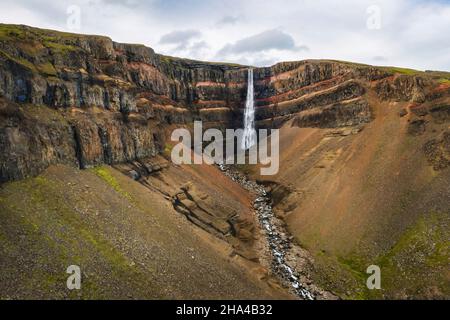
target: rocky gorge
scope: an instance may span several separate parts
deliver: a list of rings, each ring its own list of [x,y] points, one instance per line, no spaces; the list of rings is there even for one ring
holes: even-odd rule
[[[200,270],[207,269],[193,252],[206,252],[209,269],[228,285],[232,298],[233,278],[241,278],[240,294],[247,294],[246,286],[252,287],[257,297],[286,297],[280,283],[296,296],[304,299],[345,297],[356,298],[447,296],[448,287],[434,271],[442,268],[446,255],[442,246],[449,207],[448,191],[444,186],[450,165],[450,144],[448,126],[450,119],[450,73],[391,67],[379,67],[333,60],[311,60],[284,62],[268,67],[253,67],[256,128],[280,128],[280,174],[264,179],[245,167],[246,174],[222,166],[222,174],[213,166],[190,168],[170,164],[171,131],[181,127],[191,130],[194,120],[201,120],[204,128],[233,129],[242,127],[249,66],[197,61],[161,55],[142,45],[117,43],[106,37],[72,34],[17,25],[0,24],[0,174],[0,205],[7,218],[0,239],[16,238],[8,233],[15,228],[18,204],[6,201],[27,189],[24,205],[33,204],[39,217],[31,222],[31,229],[46,234],[39,221],[66,200],[59,198],[61,191],[73,206],[74,216],[58,223],[72,225],[79,217],[79,206],[86,206],[82,218],[102,227],[104,237],[127,258],[153,266],[150,273],[169,263],[156,252],[175,252],[190,232],[203,239],[199,244],[191,238],[187,251],[175,257],[186,275],[191,263]],[[387,291],[378,296],[364,289],[364,266],[372,260],[384,265],[388,271]],[[410,288],[398,274],[407,274],[410,279],[434,277],[427,289]],[[83,230],[83,241],[91,242],[106,260],[115,262],[101,240],[90,241],[93,235]],[[178,286],[180,276],[175,268],[167,267],[174,288],[170,296],[191,296]],[[141,213],[146,205],[135,199],[146,197],[155,202],[156,222]],[[193,273],[191,278],[200,283],[198,296],[206,297],[209,290],[220,296],[205,279]],[[102,209],[107,202],[115,205],[104,212],[117,214],[100,221],[95,220],[100,209],[88,207],[87,201]],[[175,239],[173,243],[156,237],[160,222]],[[228,264],[231,256],[251,271],[243,275]],[[101,189],[108,197],[82,188],[82,178]],[[212,239],[224,240],[231,248],[224,249],[222,241],[212,253],[203,242],[214,243]],[[132,212],[136,222],[122,221],[126,207]],[[211,264],[216,259],[226,266],[222,274]],[[35,184],[49,191],[48,195],[35,194]],[[121,243],[125,238],[141,246],[129,248]],[[161,264],[154,267],[147,252],[152,252]],[[421,248],[433,255],[424,263]],[[138,221],[154,232],[150,235],[141,230]],[[15,261],[14,249],[4,247],[6,253]],[[63,236],[50,228],[50,239]],[[189,220],[187,226],[177,220],[179,216]],[[45,201],[53,198],[61,200],[57,205]],[[55,212],[54,220],[67,219]],[[190,229],[191,224],[208,233]],[[128,180],[117,176],[122,171]]]
[[[253,207],[255,211],[260,225],[265,236],[264,243],[264,249],[260,259],[265,263],[269,264],[272,273],[279,277],[284,284],[296,295],[301,299],[307,300],[322,299],[332,299],[336,298],[330,293],[320,289],[312,283],[310,276],[306,272],[307,266],[303,264],[297,268],[296,259],[303,259],[311,264],[310,258],[307,253],[292,241],[293,237],[289,235],[282,221],[273,213],[270,197],[265,187],[254,181],[249,180],[244,174],[228,166],[220,164],[219,167],[222,172],[231,179],[239,183],[245,189],[255,194],[256,197],[253,202]]]
[[[117,43],[105,37],[77,35],[22,26],[2,25],[0,29],[0,90],[2,109],[2,165],[0,172],[0,181],[12,180],[36,174],[51,163],[68,163],[82,168],[102,163],[112,164],[153,156],[164,149],[166,138],[164,130],[172,125],[190,124],[194,120],[202,120],[205,127],[232,128],[241,127],[246,88],[247,66],[201,62],[163,56],[144,46]],[[369,122],[373,116],[366,98],[367,80],[380,97],[419,101],[428,94],[429,78],[401,75],[394,77],[395,70],[331,61],[298,61],[278,64],[272,67],[255,68],[256,126],[261,127],[278,127],[297,114],[296,126],[336,127],[357,125]],[[47,107],[46,116],[55,115],[52,119],[39,118],[24,106],[31,105]],[[23,125],[30,120],[34,125]],[[20,148],[15,141],[22,141]]]

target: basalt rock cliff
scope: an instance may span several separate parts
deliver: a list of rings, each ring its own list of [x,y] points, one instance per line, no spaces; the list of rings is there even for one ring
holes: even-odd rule
[[[110,164],[143,159],[160,153],[165,147],[167,138],[164,130],[173,125],[190,125],[195,120],[202,120],[205,127],[236,128],[241,126],[247,79],[246,66],[195,61],[159,55],[150,48],[140,45],[117,43],[106,37],[79,35],[12,25],[0,25],[0,93],[1,99],[0,144],[2,148],[0,174],[0,181],[13,180],[36,174],[52,163],[65,163],[83,168],[102,163]],[[277,127],[297,114],[296,125],[324,127],[357,126],[371,121],[373,116],[367,96],[373,93],[385,99],[396,99],[420,103],[430,96],[435,99],[448,92],[446,81],[438,91],[430,91],[437,76],[429,74],[412,74],[408,71],[332,61],[300,61],[282,63],[269,67],[255,69],[255,98],[257,105],[256,118],[258,127]],[[421,121],[415,125],[420,132]]]

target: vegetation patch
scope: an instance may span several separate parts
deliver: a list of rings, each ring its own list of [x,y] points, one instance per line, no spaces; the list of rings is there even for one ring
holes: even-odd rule
[[[52,53],[60,55],[65,56],[72,52],[80,51],[81,49],[75,46],[58,42],[54,42],[49,40],[44,40],[43,43],[44,46],[52,51]]]
[[[396,73],[400,74],[409,75],[411,76],[416,75],[420,73],[420,71],[412,69],[407,68],[393,67],[387,67],[387,70],[390,72],[395,74]]]
[[[450,255],[448,246],[449,232],[449,217],[441,213],[431,213],[418,219],[415,224],[407,229],[391,249],[377,259],[377,263],[380,267],[382,271],[382,287],[389,291],[399,287],[404,288],[404,294],[410,295],[421,296],[426,299],[434,297],[428,292],[423,291],[424,288],[430,287],[430,279],[434,280],[435,285],[441,294],[448,295],[450,290],[445,284],[446,282],[445,278],[447,271]]]
[[[27,60],[23,58],[19,57],[14,57],[2,50],[0,50],[0,56],[2,56],[8,60],[9,60],[27,69],[32,72],[37,72],[37,70],[34,64]]]
[[[102,179],[109,185],[117,192],[119,193],[129,200],[131,200],[131,195],[127,192],[122,189],[119,184],[115,178],[110,172],[107,167],[103,166],[99,166],[92,169],[94,173]]]
[[[50,62],[45,62],[47,63],[40,64],[36,66],[39,72],[47,76],[57,76],[57,72],[55,68]]]
[[[4,41],[6,40],[10,40],[25,39],[26,37],[26,33],[24,29],[19,27],[19,26],[14,25],[0,24],[0,40]]]
[[[8,276],[15,276],[15,284],[20,291],[12,293],[24,297],[32,298],[41,297],[87,299],[100,299],[122,294],[115,286],[120,283],[136,287],[145,286],[146,280],[141,269],[133,265],[131,260],[100,232],[97,227],[87,222],[84,214],[93,214],[89,211],[89,202],[85,202],[83,196],[76,198],[77,207],[70,203],[75,200],[60,190],[68,188],[64,182],[52,177],[40,176],[7,184],[4,190],[0,190],[0,194],[3,200],[0,204],[0,215],[2,222],[0,226],[0,253],[2,257],[0,264],[3,270],[8,270]],[[65,270],[71,264],[79,265],[83,269],[82,290],[68,291],[66,287],[67,274]],[[19,251],[21,266],[16,264]],[[20,273],[19,268],[25,268],[26,273]],[[0,292],[0,298],[11,298],[7,295],[2,296]],[[140,296],[146,289],[138,294]]]
[[[171,153],[174,146],[170,144],[166,143],[164,146],[163,155],[164,157],[169,158],[171,157]]]

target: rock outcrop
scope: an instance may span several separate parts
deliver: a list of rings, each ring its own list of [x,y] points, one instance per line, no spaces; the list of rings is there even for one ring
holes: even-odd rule
[[[221,237],[231,233],[233,225],[231,221],[237,216],[237,212],[233,212],[233,209],[218,206],[206,193],[199,193],[196,189],[194,185],[188,183],[180,188],[182,189],[174,195],[172,199],[175,209],[186,216],[190,221],[208,231]]]
[[[13,180],[36,174],[52,163],[66,163],[84,168],[103,163],[109,164],[132,161],[156,155],[165,148],[168,129],[176,125],[189,127],[194,120],[203,120],[203,128],[214,127],[222,129],[241,127],[247,80],[247,66],[219,63],[210,63],[164,56],[143,45],[117,43],[106,37],[79,35],[14,25],[0,25],[0,145],[3,151],[0,157],[0,181]],[[309,60],[305,61],[279,63],[271,67],[255,68],[256,126],[269,128],[280,127],[286,120],[296,117],[295,126],[332,127],[360,126],[372,120],[374,115],[368,98],[373,93],[386,100],[397,100],[421,103],[425,100],[440,99],[449,93],[444,82],[438,89],[433,73],[413,73],[391,68],[383,68],[328,60]]]

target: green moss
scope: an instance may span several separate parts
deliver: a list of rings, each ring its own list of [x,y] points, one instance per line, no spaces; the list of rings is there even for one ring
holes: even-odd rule
[[[367,263],[365,262],[359,257],[355,255],[348,255],[350,256],[342,257],[338,257],[338,261],[350,271],[354,274],[354,276],[360,279],[360,280],[364,280],[366,278],[366,274],[365,271],[367,267]]]
[[[382,293],[378,290],[369,290],[366,285],[366,281],[369,276],[366,272],[367,268],[372,263],[368,263],[363,257],[356,254],[355,252],[344,257],[338,257],[338,262],[340,263],[340,267],[346,269],[347,273],[352,276],[356,285],[352,290],[344,290],[350,293],[347,297],[349,299],[363,300],[380,298]]]
[[[47,179],[45,177],[41,176],[37,176],[34,180],[37,184],[41,185],[45,185],[49,183]]]
[[[171,153],[174,146],[170,144],[166,143],[164,146],[163,155],[164,157],[169,158],[171,157]]]
[[[41,29],[27,27],[19,25],[10,25],[0,24],[0,41],[14,42],[10,46],[15,46],[31,57],[44,53],[39,51],[44,47],[50,50],[54,54],[65,56],[70,52],[81,51],[83,50],[76,45],[76,40],[82,36],[80,35]],[[27,68],[34,72],[38,71],[45,75],[52,76],[56,75],[53,65],[49,62],[35,66],[27,60],[21,57],[13,56],[3,49],[0,53],[5,57]]]
[[[324,251],[314,253],[315,266],[315,270],[312,275],[312,279],[316,284],[333,292],[343,299],[361,300],[373,298],[379,298],[381,294],[379,290],[369,290],[366,286],[366,281],[368,276],[365,272],[368,265],[363,258],[354,253],[344,256],[337,257],[333,254],[328,253]]]
[[[0,40],[4,41],[6,40],[10,40],[25,39],[26,35],[26,33],[24,29],[19,26],[16,25],[0,24]]]
[[[52,126],[59,124],[63,126],[68,126],[67,121],[61,113],[56,110],[43,105],[28,104],[24,104],[19,107],[23,114],[40,123]]]
[[[130,268],[129,264],[130,264],[128,260],[118,251],[112,247],[110,243],[99,236],[99,234],[95,234],[90,230],[86,228],[80,228],[80,234],[83,239],[89,241],[90,244],[100,253],[102,257],[106,258],[110,264],[120,269],[124,269],[126,270]]]
[[[393,67],[387,67],[387,70],[392,73],[396,73],[413,76],[414,75],[416,75],[420,73],[420,71],[412,69],[407,68]]]
[[[71,52],[74,52],[82,50],[81,49],[75,46],[58,42],[54,42],[49,40],[45,40],[42,42],[45,47],[49,49],[55,54],[63,55],[64,56]]]
[[[409,228],[389,251],[383,256],[379,258],[379,262],[384,265],[392,264],[391,263],[394,257],[403,251],[412,243],[416,242],[421,238],[421,234],[425,232],[427,227],[425,221],[426,220],[422,218],[418,220],[416,224]]]
[[[23,58],[19,57],[14,57],[8,54],[8,53],[1,50],[0,51],[0,55],[7,59],[16,63],[17,64],[22,66],[30,71],[35,72],[37,72],[37,70],[33,63]]]
[[[57,74],[57,72],[53,65],[49,62],[45,62],[47,63],[40,64],[36,66],[37,70],[42,74],[49,76],[56,76]]]
[[[444,214],[432,213],[418,219],[417,222],[407,229],[391,249],[384,254],[378,257],[376,264],[378,264],[382,270],[382,278],[383,286],[390,290],[400,287],[404,288],[408,291],[415,293],[429,286],[434,282],[437,286],[446,282],[440,280],[439,270],[444,271],[448,268],[448,263],[450,256],[448,245],[449,230],[448,219]],[[430,278],[431,270],[434,274],[434,278]],[[442,287],[442,291],[449,290],[449,288]]]
[[[124,191],[120,186],[116,179],[112,176],[110,172],[106,166],[99,166],[92,169],[95,174],[101,178],[117,192],[124,196],[126,198],[130,200],[131,200],[131,198],[130,194]]]
[[[330,62],[334,62],[347,65],[353,67],[371,67],[370,65],[366,64],[353,62],[341,60],[329,60]],[[325,61],[327,61],[326,59]]]
[[[160,55],[160,61],[163,63],[170,63],[173,59],[173,58],[168,56],[162,55]]]
[[[233,68],[242,68],[247,67],[242,65],[234,63],[220,62],[213,62],[207,61],[209,62],[184,58],[174,57],[160,54],[159,56],[162,63],[166,63],[184,64],[188,65],[195,64],[201,64],[210,65],[221,66],[225,66]]]
[[[442,78],[438,80],[439,83],[444,84],[450,84],[450,79],[448,78]]]
[[[404,294],[416,297],[429,297],[429,288],[438,288],[442,295],[449,295],[449,290],[445,274],[450,256],[448,245],[449,231],[449,217],[442,213],[425,214],[405,231],[391,248],[378,256],[371,257],[358,251],[342,256],[338,256],[336,260],[322,252],[315,255],[319,272],[316,276],[319,283],[326,287],[333,283],[332,290],[342,297],[350,299],[376,299],[398,297]],[[369,276],[366,272],[368,265],[378,265],[381,270],[381,290],[369,290],[366,286],[366,281]],[[418,197],[413,193],[407,193],[405,197]]]
[[[49,62],[46,62],[41,64],[35,65],[31,62],[24,58],[20,57],[14,57],[7,53],[7,52],[0,50],[0,55],[9,60],[27,69],[32,72],[36,73],[40,73],[44,75],[51,76],[56,76],[57,74],[56,70],[53,65]]]
[[[61,39],[71,40],[75,40],[82,37],[85,37],[85,35],[59,31],[45,29],[35,28],[23,25],[5,24],[0,24],[0,40],[18,40],[16,39],[25,40],[29,40],[31,39],[49,41],[57,41]]]

